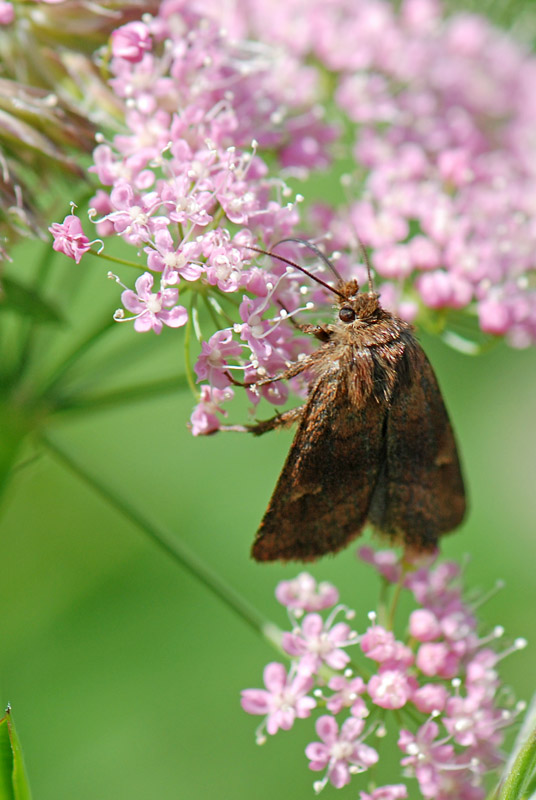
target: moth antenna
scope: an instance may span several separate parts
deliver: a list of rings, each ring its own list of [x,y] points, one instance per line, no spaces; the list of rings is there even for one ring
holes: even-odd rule
[[[369,293],[374,295],[374,288],[372,278],[372,272],[370,262],[367,251],[363,243],[359,237],[357,238],[359,249],[364,260],[367,268],[369,287]]]
[[[282,262],[287,264],[299,270],[331,292],[346,300],[346,296],[306,269],[288,259],[273,252],[247,245],[242,245],[250,250],[275,258]]]
[[[283,239],[274,244],[274,247],[285,242],[295,242],[305,246],[317,255],[332,272],[338,280],[339,282],[343,283],[344,281],[334,265],[318,247],[309,241],[301,238],[288,237],[288,238]]]

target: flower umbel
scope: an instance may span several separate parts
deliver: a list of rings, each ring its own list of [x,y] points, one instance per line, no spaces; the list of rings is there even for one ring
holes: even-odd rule
[[[325,771],[324,777],[313,785],[317,793],[329,783],[339,789],[360,773],[368,770],[380,759],[377,749],[372,746],[371,737],[388,735],[398,730],[397,743],[403,755],[400,764],[406,778],[416,780],[421,798],[483,800],[487,775],[498,769],[504,758],[501,748],[506,730],[525,706],[504,701],[496,666],[501,657],[525,645],[525,640],[517,640],[512,647],[499,654],[492,646],[505,632],[498,627],[488,636],[480,636],[475,615],[464,598],[458,567],[454,562],[444,562],[413,569],[401,560],[396,564],[386,553],[365,548],[362,554],[392,585],[411,595],[417,606],[410,614],[406,641],[396,639],[395,632],[379,622],[385,612],[369,613],[370,624],[363,633],[353,630],[348,622],[335,622],[337,614],[344,610],[348,621],[354,614],[337,605],[324,620],[320,613],[307,613],[298,627],[297,617],[318,600],[315,580],[305,573],[278,585],[275,595],[288,609],[294,630],[282,635],[282,646],[292,658],[289,679],[282,664],[269,664],[265,672],[266,690],[245,690],[241,706],[248,712],[267,714],[267,732],[291,726],[297,717],[310,715],[313,709],[312,690],[319,710],[326,712],[315,721],[319,740],[308,745],[305,751],[313,771]],[[360,800],[396,800],[415,795],[416,789],[401,783],[374,788],[371,794],[361,790]],[[351,661],[347,647],[359,643],[362,656]],[[323,592],[334,604],[339,597],[333,586]],[[385,577],[386,562],[391,579]]]

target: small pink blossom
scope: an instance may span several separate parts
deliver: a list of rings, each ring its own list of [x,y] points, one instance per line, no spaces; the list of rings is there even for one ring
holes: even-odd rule
[[[48,229],[52,234],[54,238],[53,249],[58,252],[61,252],[79,263],[83,255],[91,248],[91,244],[88,238],[84,233],[79,218],[72,214],[65,217],[63,223],[53,223]]]
[[[313,675],[324,662],[333,669],[344,669],[351,657],[342,649],[357,640],[352,634],[350,627],[345,623],[336,623],[332,627],[326,626],[320,615],[315,613],[310,613],[304,617],[301,626],[297,632],[283,634],[282,643],[283,649],[289,654],[300,658],[300,670],[305,674]]]
[[[310,574],[303,572],[291,581],[282,581],[277,585],[275,593],[278,601],[289,608],[312,612],[328,608],[336,604],[339,598],[338,590],[331,584],[327,582],[318,583]]]
[[[414,680],[400,670],[386,669],[381,667],[378,673],[371,677],[367,685],[367,691],[373,703],[383,708],[390,709],[397,709],[403,707],[409,700],[413,691],[415,684]]]
[[[125,308],[135,314],[134,327],[136,331],[145,332],[153,329],[155,333],[160,334],[164,324],[173,328],[180,327],[187,323],[188,311],[182,306],[176,305],[178,298],[178,289],[164,288],[155,293],[151,291],[154,279],[150,273],[145,273],[136,280],[136,292],[128,289],[122,293],[121,299]]]
[[[334,691],[334,694],[329,697],[326,702],[326,706],[329,711],[334,714],[338,714],[344,708],[350,707],[352,715],[362,719],[368,715],[368,711],[363,700],[359,695],[363,694],[366,690],[366,686],[362,678],[358,677],[348,679],[340,675],[335,675],[329,680],[328,687]]]
[[[446,643],[442,642],[429,642],[421,645],[417,653],[416,664],[423,674],[429,677],[434,677],[438,676],[447,679],[455,677],[458,671],[459,665],[459,659]]]
[[[366,656],[382,664],[389,662],[391,665],[396,662],[399,666],[406,667],[411,665],[414,659],[411,650],[400,642],[396,641],[393,633],[378,625],[372,625],[360,639],[361,649]]]
[[[200,401],[194,409],[190,418],[193,436],[204,435],[212,433],[220,428],[220,420],[217,414],[227,417],[227,412],[221,407],[221,403],[231,399],[234,394],[233,390],[229,387],[224,389],[212,388],[208,385],[201,386],[201,397]]]
[[[228,359],[234,359],[240,357],[242,353],[242,347],[233,339],[231,330],[221,330],[212,335],[208,342],[203,342],[201,353],[194,367],[198,381],[207,379],[213,387],[223,389],[231,383],[226,373],[229,366]]]
[[[428,721],[420,727],[416,735],[405,729],[401,731],[397,746],[407,755],[401,761],[402,766],[411,771],[418,780],[421,792],[425,798],[436,797],[441,786],[442,780],[441,771],[453,763],[454,749],[451,744],[444,744],[439,741],[435,742],[439,735],[439,727],[434,721]]]
[[[412,693],[411,700],[419,711],[423,713],[429,714],[433,712],[440,711],[444,709],[448,694],[446,688],[441,684],[424,684]]]
[[[351,716],[342,725],[340,731],[337,723],[333,717],[326,715],[318,719],[315,727],[318,735],[322,741],[309,744],[306,748],[306,756],[310,759],[309,768],[315,771],[327,769],[326,780],[330,781],[335,788],[340,788],[350,782],[351,773],[349,767],[354,766],[362,770],[367,769],[377,763],[379,757],[377,751],[362,742],[360,738],[364,727],[364,722]]]
[[[402,572],[397,555],[393,550],[376,550],[368,546],[363,546],[358,549],[358,557],[365,562],[370,564],[375,567],[379,574],[383,576],[386,580],[392,583],[397,583],[400,579]]]
[[[267,689],[247,689],[242,692],[241,706],[248,713],[266,716],[266,730],[271,735],[275,734],[279,729],[290,730],[296,718],[304,718],[310,716],[312,710],[316,705],[316,701],[307,695],[313,685],[313,678],[301,674],[293,675],[291,671],[288,675],[284,665],[273,661],[264,668],[264,682]]]
[[[425,642],[432,641],[440,636],[441,632],[441,628],[435,614],[427,609],[417,609],[410,614],[409,629],[411,636],[421,642]]]
[[[140,21],[133,21],[122,26],[113,31],[111,36],[112,50],[112,55],[132,63],[136,63],[142,60],[144,53],[150,50],[152,46],[150,32],[146,25]]]

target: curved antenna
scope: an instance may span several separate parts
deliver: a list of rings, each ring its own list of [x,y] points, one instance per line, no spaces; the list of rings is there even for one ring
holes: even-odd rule
[[[346,296],[304,268],[292,261],[273,252],[247,245],[241,245],[247,249],[278,259],[278,260],[299,270],[331,292],[346,300]]]
[[[341,276],[333,264],[317,246],[307,240],[299,238],[289,237],[278,241],[274,245],[274,247],[285,242],[295,242],[305,246],[321,258],[324,263],[333,273],[338,280],[342,283],[344,282]]]
[[[360,238],[356,236],[358,244],[359,249],[364,260],[367,269],[369,286],[369,293],[374,294],[374,290],[372,278],[372,274],[371,266],[367,251],[363,243]]]

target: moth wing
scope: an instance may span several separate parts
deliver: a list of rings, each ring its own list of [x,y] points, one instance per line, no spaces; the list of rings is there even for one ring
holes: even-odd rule
[[[312,388],[297,432],[272,497],[253,544],[252,555],[257,561],[286,560],[312,560],[324,554],[337,551],[360,533],[366,520],[374,485],[377,479],[382,442],[382,431],[386,408],[373,399],[360,408],[350,403],[346,381],[323,378]]]
[[[456,527],[462,522],[466,508],[466,502],[463,478],[454,435],[434,371],[424,352],[413,336],[408,334],[404,356],[398,368],[397,380],[386,418],[384,456],[370,507],[369,520],[377,529],[417,551],[429,551],[434,549],[440,536]]]

